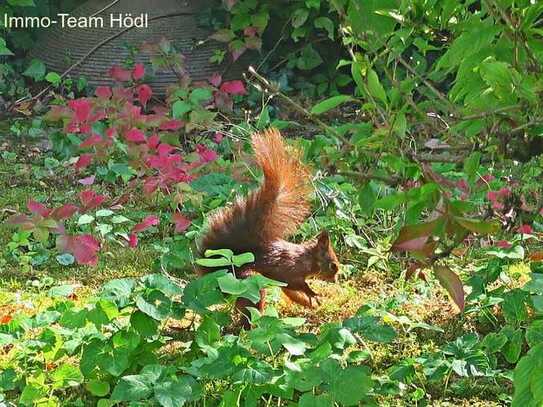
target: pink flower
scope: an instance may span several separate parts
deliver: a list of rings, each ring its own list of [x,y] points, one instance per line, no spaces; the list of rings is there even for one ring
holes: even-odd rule
[[[508,249],[512,247],[511,243],[505,240],[501,240],[497,242],[496,243],[496,247],[503,249]]]

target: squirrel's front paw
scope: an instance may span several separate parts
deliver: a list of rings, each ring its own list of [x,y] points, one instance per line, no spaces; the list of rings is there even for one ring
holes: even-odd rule
[[[311,295],[313,296],[309,296],[309,303],[311,308],[314,308],[317,306],[321,306],[322,305],[320,297],[317,295]],[[314,304],[316,304],[316,306],[315,306]]]

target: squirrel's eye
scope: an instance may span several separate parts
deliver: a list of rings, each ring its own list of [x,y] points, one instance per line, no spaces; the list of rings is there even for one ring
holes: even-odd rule
[[[335,263],[331,263],[330,266],[330,268],[334,273],[338,271],[338,265]]]

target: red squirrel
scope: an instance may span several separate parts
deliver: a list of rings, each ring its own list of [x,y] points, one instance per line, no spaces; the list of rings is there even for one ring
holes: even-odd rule
[[[334,281],[339,268],[339,263],[327,232],[323,230],[316,239],[297,244],[283,240],[296,231],[308,216],[310,211],[309,198],[311,191],[311,177],[307,167],[301,162],[301,153],[297,150],[287,150],[284,140],[278,130],[271,129],[252,135],[252,144],[257,164],[263,170],[264,180],[260,187],[244,198],[238,198],[231,206],[223,208],[209,218],[209,227],[200,242],[200,256],[208,249],[231,249],[235,254],[253,252],[255,261],[234,271],[238,278],[244,278],[256,272],[268,278],[288,284],[281,289],[290,300],[307,307],[313,307],[313,300],[319,303],[317,295],[307,284],[306,279],[311,276],[327,281]],[[245,308],[252,305],[249,300],[240,299],[236,305],[239,310],[246,315]],[[265,293],[262,289],[258,308],[262,311],[264,307]],[[202,268],[200,273],[207,273],[214,270]]]

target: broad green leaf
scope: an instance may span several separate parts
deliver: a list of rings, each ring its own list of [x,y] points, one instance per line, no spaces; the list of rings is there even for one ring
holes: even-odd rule
[[[99,397],[104,397],[108,395],[110,391],[110,386],[108,382],[97,380],[90,380],[85,386],[88,391],[93,395]]]
[[[317,115],[324,113],[338,106],[343,103],[353,100],[351,96],[347,95],[337,95],[320,102],[311,109],[311,113]]]
[[[330,18],[326,17],[319,17],[314,20],[314,26],[317,28],[321,28],[327,31],[328,37],[332,40],[334,40],[334,36],[335,28],[333,21]]]
[[[371,68],[367,70],[368,89],[371,95],[386,104],[387,100],[386,93],[382,85],[379,80],[377,73]]]
[[[467,177],[470,184],[473,184],[477,176],[477,172],[479,169],[481,157],[481,152],[473,152],[469,156],[464,163],[464,171]]]
[[[77,386],[83,382],[83,376],[81,372],[78,367],[67,364],[63,364],[54,370],[51,376],[53,383],[53,387],[57,389],[68,387],[72,387]]]
[[[173,118],[178,119],[183,118],[184,115],[192,110],[192,105],[186,101],[178,100],[172,105],[172,112]]]
[[[446,266],[437,265],[433,267],[434,274],[440,283],[446,290],[449,294],[454,303],[457,305],[460,311],[463,311],[465,304],[464,291],[462,283],[458,276]]]
[[[499,222],[490,221],[490,222],[474,219],[459,217],[453,217],[461,226],[470,231],[475,233],[482,234],[493,234],[498,232],[500,228]]]

